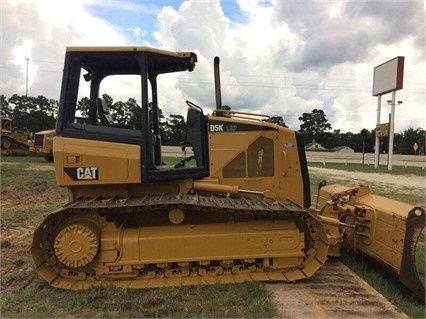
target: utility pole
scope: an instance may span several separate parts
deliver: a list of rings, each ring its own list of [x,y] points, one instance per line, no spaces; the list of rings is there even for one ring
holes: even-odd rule
[[[394,141],[394,136],[395,116],[395,108],[396,102],[395,104],[396,91],[392,91],[392,100],[388,100],[387,103],[391,106],[391,110],[389,124],[389,137],[388,158],[388,170],[392,170],[393,158],[392,160],[393,155]],[[402,104],[402,101],[397,101],[398,105]]]
[[[28,66],[29,58],[25,58],[26,60],[26,98],[28,95]]]

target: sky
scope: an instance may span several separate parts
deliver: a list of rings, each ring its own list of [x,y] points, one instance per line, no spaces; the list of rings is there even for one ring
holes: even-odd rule
[[[403,89],[396,91],[396,100],[403,102],[395,107],[395,132],[401,132],[409,128],[426,128],[426,62],[425,19],[426,5],[424,1],[390,0],[145,0],[0,0],[0,93],[9,98],[14,94],[34,96],[42,95],[52,99],[59,99],[63,63],[66,46],[101,46],[144,45],[174,51],[194,51],[198,57],[197,71],[171,82],[168,87],[170,99],[164,114],[186,114],[186,98],[201,106],[208,115],[215,107],[213,60],[216,55],[221,59],[222,103],[237,111],[258,113],[282,117],[289,128],[300,130],[299,116],[315,109],[323,110],[334,131],[358,133],[364,128],[371,130],[376,128],[378,97],[372,96],[373,76],[374,68],[398,56],[404,56],[404,76]],[[386,123],[391,109],[387,102],[392,98],[390,93],[381,97],[381,123]]]

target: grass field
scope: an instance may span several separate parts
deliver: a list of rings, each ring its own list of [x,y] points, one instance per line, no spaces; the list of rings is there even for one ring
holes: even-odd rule
[[[95,288],[85,291],[76,292],[52,288],[35,274],[29,252],[34,229],[43,219],[45,214],[66,203],[66,189],[55,186],[53,163],[48,163],[42,158],[20,157],[11,157],[6,160],[2,157],[1,174],[1,283],[0,317],[5,318],[48,318],[83,317],[92,318],[169,317],[232,318],[241,317],[271,318],[279,316],[270,296],[262,283],[250,283],[223,285],[168,288],[141,290],[126,290],[114,288]],[[344,254],[342,260],[412,318],[425,318],[424,305],[415,298],[398,282],[391,280],[388,275],[363,258]],[[321,177],[311,176],[312,194],[316,193],[316,187]]]

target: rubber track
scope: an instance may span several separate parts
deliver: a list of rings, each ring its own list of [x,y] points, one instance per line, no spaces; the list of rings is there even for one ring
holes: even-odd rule
[[[165,194],[161,195],[148,195],[140,198],[136,197],[120,198],[116,197],[106,198],[101,197],[90,199],[80,198],[49,214],[43,222],[34,233],[32,249],[31,250],[37,273],[54,287],[77,290],[90,288],[95,285],[113,285],[118,287],[135,288],[142,288],[187,285],[226,283],[249,281],[294,281],[310,277],[326,262],[328,247],[327,237],[323,225],[318,218],[305,209],[290,201],[282,201],[255,199],[240,197],[236,198],[213,195],[176,195]],[[303,264],[286,271],[266,271],[259,267],[254,270],[237,273],[224,272],[220,274],[210,275],[202,275],[196,270],[188,276],[168,278],[159,271],[157,277],[148,279],[143,277],[129,278],[99,278],[89,271],[85,273],[75,270],[75,278],[62,275],[68,271],[56,259],[53,252],[53,237],[57,229],[64,219],[75,214],[86,214],[96,212],[97,216],[103,216],[111,212],[135,213],[142,212],[150,212],[173,208],[179,208],[183,210],[193,210],[241,215],[263,216],[268,219],[287,217],[295,218],[303,222],[310,233],[311,243],[306,249],[305,256]]]

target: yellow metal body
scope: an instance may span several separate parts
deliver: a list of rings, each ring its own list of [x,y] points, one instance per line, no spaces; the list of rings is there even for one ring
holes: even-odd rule
[[[15,128],[12,128],[12,119],[2,117],[1,120],[0,131],[1,129],[1,148],[7,150],[28,150],[32,142],[30,133],[26,129],[22,130],[19,130]]]
[[[62,92],[53,151],[57,184],[68,188],[69,203],[47,216],[35,232],[31,251],[38,274],[53,286],[68,289],[85,289],[95,285],[111,285],[138,288],[249,281],[294,281],[311,277],[326,261],[328,256],[339,256],[341,247],[362,252],[388,268],[424,301],[424,289],[415,271],[415,247],[424,225],[425,209],[371,194],[365,186],[321,185],[316,206],[310,208],[310,183],[301,135],[287,128],[271,123],[268,116],[218,109],[208,116],[204,115],[201,108],[188,101],[187,130],[184,145],[192,147],[192,155],[175,165],[168,165],[163,157],[158,117],[157,76],[161,74],[193,70],[198,57],[192,52],[172,52],[144,47],[107,47],[95,48],[69,47],[66,54]],[[137,129],[111,122],[105,115],[105,102],[99,96],[100,83],[108,76],[118,74],[136,76],[142,92],[142,129]],[[83,121],[78,120],[77,100],[81,85],[89,81],[88,118]]]
[[[55,135],[55,131],[56,130],[53,129],[49,130],[41,131],[34,134],[34,142],[32,146],[31,144],[30,151],[33,153],[37,155],[41,155],[45,157],[47,161],[53,161],[53,138]]]
[[[39,274],[54,286],[71,289],[82,289],[102,283],[128,287],[152,287],[202,283],[207,284],[253,280],[273,280],[292,281],[311,277],[326,260],[328,248],[327,236],[319,219],[295,203],[303,203],[301,170],[294,132],[273,124],[238,120],[236,124],[254,124],[269,129],[262,133],[236,134],[230,138],[227,134],[209,134],[211,176],[194,181],[187,179],[150,183],[143,183],[144,176],[141,172],[141,156],[145,155],[139,146],[119,143],[77,139],[55,136],[53,142],[57,185],[68,187],[70,203],[47,218],[35,233],[32,252]],[[248,191],[246,198],[241,200],[238,193]],[[232,118],[220,119],[232,125]],[[293,202],[288,201],[286,193]],[[212,117],[211,122],[219,119]]]
[[[288,199],[303,205],[303,177],[295,133],[289,129],[270,123],[264,123],[265,130],[251,132],[229,131],[225,134],[218,132],[211,132],[209,136],[210,178],[223,184],[236,185],[241,189],[257,190],[263,192],[267,197],[281,200]],[[243,118],[225,117],[210,117],[208,122],[220,121],[225,128],[229,126],[229,130],[241,124],[247,124],[247,120]]]
[[[57,185],[62,186],[103,185],[141,183],[141,151],[139,146],[91,140],[79,140],[57,136],[54,139],[54,153]]]

